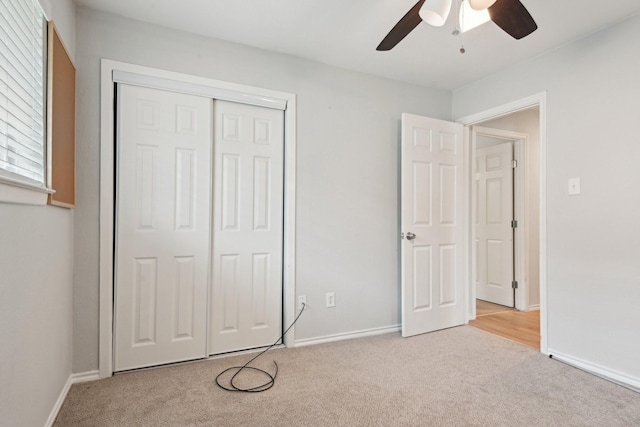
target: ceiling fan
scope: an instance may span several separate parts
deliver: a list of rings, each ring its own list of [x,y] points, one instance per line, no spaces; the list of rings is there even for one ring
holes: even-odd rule
[[[452,0],[419,0],[400,21],[396,24],[375,50],[382,51],[387,51],[393,48],[401,41],[423,20],[433,26],[443,26],[451,10]],[[534,32],[538,27],[529,12],[519,0],[468,0],[472,9],[477,10],[488,9],[490,19],[504,31],[516,39],[520,39]]]

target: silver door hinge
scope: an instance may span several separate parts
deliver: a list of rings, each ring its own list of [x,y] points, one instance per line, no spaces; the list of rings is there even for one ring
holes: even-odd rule
[[[517,168],[517,160],[513,159],[515,160],[512,160],[512,167],[513,169]]]
[[[512,228],[516,228],[518,227],[518,223],[517,220],[512,220],[511,225]]]
[[[512,287],[513,289],[517,289],[518,287],[518,282],[516,281],[512,281]]]

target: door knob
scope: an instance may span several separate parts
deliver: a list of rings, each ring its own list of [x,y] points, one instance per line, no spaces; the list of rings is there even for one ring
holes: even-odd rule
[[[411,241],[411,240],[415,239],[416,235],[413,233],[409,232],[405,234],[407,235],[406,236],[407,240]]]

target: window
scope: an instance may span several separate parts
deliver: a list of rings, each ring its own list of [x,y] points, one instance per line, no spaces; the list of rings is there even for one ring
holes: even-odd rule
[[[45,126],[45,84],[46,20],[41,7],[37,0],[1,0],[0,5],[0,180],[3,184],[10,183],[44,189],[46,185]]]

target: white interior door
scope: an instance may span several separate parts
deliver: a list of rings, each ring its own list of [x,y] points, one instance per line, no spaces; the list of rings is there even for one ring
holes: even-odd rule
[[[213,290],[211,304],[211,354],[216,354],[270,345],[280,337],[282,328],[283,174],[284,136],[284,112],[279,110],[221,101],[214,101],[215,137],[213,254],[212,269]]]
[[[212,99],[127,85],[119,85],[118,98],[116,247],[115,322],[115,371],[205,357],[210,229],[211,135]]]
[[[464,165],[463,127],[459,124],[408,114],[402,114],[401,169],[401,229],[405,237],[401,243],[402,336],[410,336],[459,325],[465,324],[464,289],[464,273],[466,266],[464,247],[464,190]]]
[[[513,230],[512,226],[513,212],[513,146],[511,142],[505,142],[476,150],[475,192],[476,208],[476,295],[478,299],[510,307],[514,307],[514,294],[512,283],[514,275],[513,262]]]

